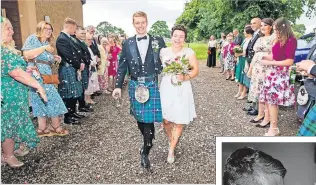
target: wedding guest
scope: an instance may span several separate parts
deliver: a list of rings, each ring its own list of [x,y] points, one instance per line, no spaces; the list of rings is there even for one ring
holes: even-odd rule
[[[63,102],[54,85],[54,84],[45,82],[39,74],[38,81],[45,89],[48,99],[48,101],[45,105],[42,101],[38,93],[32,88],[30,92],[31,101],[33,112],[33,116],[38,118],[38,127],[37,132],[39,137],[46,136],[64,136],[70,133],[62,127],[61,124],[60,116],[68,112]],[[53,28],[51,24],[45,21],[38,22],[36,29],[36,33],[28,37],[25,42],[22,48],[24,57],[29,60],[29,66],[35,66],[41,75],[47,75],[52,76],[52,69],[51,67],[55,61],[61,62],[61,58],[57,55],[53,54],[55,49],[51,45],[54,41],[53,32]],[[47,120],[49,117],[52,121],[48,128],[47,126]]]
[[[213,34],[211,37],[210,35],[210,39],[208,43],[208,51],[207,66],[210,67],[215,67],[216,65],[216,52],[217,42]]]
[[[260,36],[261,35],[260,31],[261,25],[261,19],[259,18],[253,18],[251,21],[251,28],[253,29],[254,33],[252,38],[249,44],[248,45],[246,53],[247,61],[247,62],[249,66],[254,56],[255,52],[253,48],[256,42]],[[247,111],[249,115],[258,115],[258,104],[255,102],[248,101],[247,103],[253,103],[253,105],[248,108],[244,108],[243,110]],[[248,68],[245,69],[248,70],[250,69]],[[248,75],[248,71],[247,72]]]
[[[290,84],[289,67],[294,63],[295,52],[297,45],[297,41],[294,36],[290,23],[287,19],[283,18],[279,18],[274,22],[273,26],[277,39],[274,43],[272,50],[272,55],[268,56],[261,60],[261,64],[267,66],[266,76],[264,80],[263,87],[261,90],[260,95],[259,101],[267,103],[270,116],[270,126],[269,130],[264,136],[273,136],[280,135],[278,124],[278,116],[279,106],[290,106],[294,105],[295,101],[294,88],[294,84]]]
[[[103,37],[100,42],[102,44],[98,46],[100,52],[101,58],[101,62],[99,66],[98,67],[98,78],[100,89],[100,90],[106,92],[104,93],[108,94],[112,93],[107,90],[108,86],[108,74],[107,70],[108,64],[108,54],[106,50],[107,46],[109,50],[109,46],[110,48],[107,38]],[[102,46],[104,45],[105,47]]]
[[[87,90],[85,92],[85,101],[89,104],[97,104],[91,99],[91,95],[96,92],[100,90],[100,85],[99,87],[97,68],[96,69],[97,61],[97,56],[95,55],[94,54],[91,48],[93,40],[93,37],[89,34],[87,34],[85,42],[88,47],[89,53],[90,51],[91,59],[92,59],[89,68],[89,74],[90,74],[89,78],[89,82]]]
[[[183,126],[188,124],[193,121],[196,116],[193,94],[190,80],[194,78],[198,75],[199,71],[198,62],[195,53],[192,49],[188,48],[184,48],[185,40],[187,36],[187,31],[185,27],[181,25],[177,25],[172,28],[171,35],[172,46],[170,47],[161,49],[160,56],[163,65],[165,68],[168,61],[172,61],[176,58],[185,56],[189,60],[189,64],[192,66],[192,70],[188,74],[184,75],[178,75],[177,78],[181,83],[180,87],[171,83],[172,75],[166,73],[162,78],[160,86],[160,93],[162,109],[163,122],[166,133],[169,140],[169,151],[167,160],[169,164],[175,162],[175,156],[174,152],[180,137],[182,136]]]
[[[224,50],[223,48],[228,44],[227,42],[225,33],[222,33],[221,36],[220,45],[220,49],[219,54],[220,54],[219,58],[221,66],[221,71],[219,72],[224,74],[224,66],[225,64],[223,56]]]
[[[265,153],[261,151],[254,148],[248,147],[238,149],[231,154],[227,159],[224,169],[223,180],[223,185],[279,185],[283,185],[285,175],[287,171],[284,166],[280,161]]]
[[[115,85],[115,79],[117,74],[118,62],[118,54],[120,53],[121,49],[120,45],[119,47],[119,42],[114,34],[110,34],[108,38],[110,45],[109,65],[108,69],[109,81],[109,91],[113,91],[113,89]]]
[[[29,152],[27,148],[31,149],[36,147],[39,141],[35,128],[29,116],[28,95],[28,86],[37,90],[44,102],[47,102],[47,97],[44,88],[32,77],[24,70],[26,70],[30,73],[36,68],[32,67],[27,67],[27,64],[21,56],[21,52],[15,49],[15,43],[12,37],[14,33],[12,25],[8,19],[1,17],[1,36],[2,40],[1,45],[1,145],[3,153],[1,156],[1,164],[7,164],[12,168],[17,168],[25,165],[17,159],[16,156],[26,156]],[[44,47],[40,49],[44,51]]]
[[[69,124],[81,124],[78,119],[73,116],[76,111],[76,104],[79,98],[82,94],[83,87],[82,86],[82,82],[77,78],[77,74],[78,70],[83,70],[85,66],[81,65],[80,48],[75,47],[75,42],[71,39],[71,35],[74,35],[76,31],[77,25],[76,21],[70,18],[66,18],[63,27],[62,31],[58,37],[56,43],[57,52],[59,56],[61,56],[62,60],[59,66],[59,78],[60,84],[58,85],[58,89],[59,93],[63,100],[68,110],[64,117],[64,123]]]
[[[255,54],[250,64],[250,67],[247,75],[251,77],[250,87],[249,89],[248,100],[252,102],[256,102],[258,105],[258,116],[250,121],[252,123],[258,123],[262,121],[262,123],[255,125],[258,127],[264,127],[269,126],[269,112],[264,110],[269,108],[265,107],[265,102],[258,102],[260,91],[262,87],[264,79],[266,75],[266,67],[260,64],[260,60],[261,60],[263,56],[271,55],[272,44],[275,39],[275,35],[272,35],[273,28],[272,27],[274,20],[270,18],[266,18],[261,20],[261,30],[262,36],[258,38],[253,48]]]
[[[234,37],[234,41],[233,41],[235,45],[241,45],[243,41],[243,38],[239,33],[238,29],[234,29],[233,32]]]
[[[235,58],[233,49],[235,45],[233,42],[233,36],[229,34],[228,36],[227,34],[227,40],[228,44],[224,47],[224,55],[223,53],[225,64],[225,68],[224,68],[227,73],[227,77],[226,80],[229,80],[234,81],[235,79],[234,74],[234,70],[235,66],[234,59]]]
[[[250,26],[251,25],[246,25],[244,30],[244,34],[245,38],[241,46],[243,52],[239,54],[235,53],[236,58],[237,56],[236,72],[235,76],[236,80],[239,84],[239,88],[238,93],[234,96],[239,100],[240,100],[244,99],[247,95],[247,88],[244,84],[244,76],[246,76],[244,71],[246,60],[245,54],[246,52],[247,47],[252,37],[253,32],[254,33]]]
[[[244,94],[245,96],[241,96],[244,97],[246,96],[246,94],[250,86],[250,82],[251,80],[247,75],[249,67],[250,64],[247,61],[247,56],[246,56],[248,45],[250,44],[253,37],[254,32],[252,28],[251,29],[251,25],[247,25],[245,29],[246,36],[245,34],[246,40],[248,40],[248,44],[247,45],[245,49],[244,47],[245,52],[244,50],[245,63],[243,71],[242,71],[244,79],[243,77],[243,81],[242,84],[244,87],[244,89],[242,94]]]

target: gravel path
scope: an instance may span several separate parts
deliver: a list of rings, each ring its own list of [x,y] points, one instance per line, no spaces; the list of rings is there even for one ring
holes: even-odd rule
[[[157,133],[153,148],[150,155],[150,159],[152,163],[152,172],[140,169],[139,151],[141,144],[141,136],[133,118],[129,114],[126,88],[123,97],[123,108],[116,109],[110,96],[102,95],[94,99],[100,103],[95,107],[96,111],[85,118],[82,126],[65,126],[70,129],[71,135],[64,137],[53,137],[43,138],[37,149],[32,151],[21,160],[26,163],[21,169],[11,169],[7,167],[2,167],[1,175],[2,183],[35,183],[39,184],[46,183],[54,184],[67,183],[126,183],[130,184],[137,183],[172,183],[183,184],[206,183],[210,184],[215,183],[215,136],[261,136],[268,130],[254,127],[249,121],[252,117],[245,114],[242,109],[246,104],[246,100],[238,101],[232,98],[238,90],[235,82],[226,81],[217,68],[206,68],[202,61],[199,77],[193,80],[194,93],[198,118],[191,124],[187,126],[176,151],[176,162],[172,164],[167,164],[168,142],[163,132]],[[281,109],[280,114],[280,129],[283,135],[289,136],[295,135],[299,127],[296,121],[294,109]],[[158,132],[159,125],[155,125]]]

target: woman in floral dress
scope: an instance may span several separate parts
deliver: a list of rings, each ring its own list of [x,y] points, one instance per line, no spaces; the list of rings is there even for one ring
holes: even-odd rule
[[[250,67],[248,72],[248,76],[251,76],[250,88],[249,91],[248,100],[252,102],[258,102],[259,95],[263,84],[263,81],[265,77],[266,67],[260,64],[260,60],[261,60],[263,56],[266,56],[271,54],[273,40],[275,39],[275,35],[271,35],[273,30],[272,25],[274,20],[270,18],[266,18],[261,21],[261,33],[264,35],[258,39],[254,46],[255,55],[254,56],[251,62]],[[268,114],[265,116],[265,103],[261,102],[258,107],[258,114],[256,118],[250,121],[253,123],[257,123],[263,120],[263,123],[259,126],[258,124],[258,127],[262,126],[263,127],[269,124],[269,116]],[[266,113],[268,113],[269,112],[267,110]]]
[[[27,154],[29,150],[25,150],[20,146],[25,146],[28,148],[35,148],[39,140],[33,124],[29,116],[28,87],[29,86],[37,90],[45,103],[47,99],[44,88],[33,78],[29,74],[24,71],[27,69],[27,64],[21,56],[19,51],[16,50],[12,36],[14,32],[11,24],[9,20],[1,17],[1,32],[2,36],[1,51],[1,143],[3,152],[1,162],[8,165],[13,168],[16,168],[25,165],[14,156],[23,156]],[[28,70],[32,70],[32,68],[28,66]]]
[[[235,45],[233,42],[233,36],[230,34],[228,34],[227,37],[228,44],[224,47],[224,52],[223,56],[224,58],[225,64],[224,68],[226,73],[227,73],[227,77],[226,80],[232,79],[230,80],[233,81],[235,80],[234,73],[235,64],[234,59],[235,58],[234,54],[233,49]]]
[[[108,41],[106,37],[103,37],[100,42],[102,44],[97,46],[100,52],[101,58],[101,63],[98,67],[98,77],[100,88],[101,90],[107,94],[108,94],[112,93],[108,91],[108,63],[109,63],[108,59],[108,55],[110,48]]]
[[[266,75],[263,86],[260,93],[259,101],[267,103],[270,116],[270,126],[269,130],[264,136],[275,136],[280,134],[278,126],[278,105],[287,106],[291,106],[295,104],[294,84],[290,83],[289,67],[293,64],[295,55],[295,51],[297,46],[297,41],[295,38],[289,21],[284,18],[279,18],[274,22],[273,27],[277,39],[274,43],[272,50],[272,55],[264,57],[260,64],[268,66],[266,71]]]
[[[48,100],[47,104],[44,104],[41,100],[39,96],[35,91],[31,89],[30,95],[33,112],[34,117],[38,117],[38,127],[37,132],[40,137],[47,136],[64,136],[69,134],[68,130],[61,127],[61,121],[60,116],[61,116],[68,112],[66,107],[59,94],[54,84],[44,84],[43,80],[39,75],[38,79],[39,83],[44,87],[47,92]],[[60,62],[60,57],[57,55],[53,55],[54,49],[50,44],[53,42],[53,28],[51,24],[44,21],[38,23],[36,30],[36,33],[29,36],[26,40],[22,49],[24,51],[24,55],[29,61],[29,66],[35,66],[38,70],[40,74],[47,75],[52,75],[52,70],[51,66],[55,60],[56,61]],[[47,118],[51,118],[52,122],[48,127],[47,125]]]

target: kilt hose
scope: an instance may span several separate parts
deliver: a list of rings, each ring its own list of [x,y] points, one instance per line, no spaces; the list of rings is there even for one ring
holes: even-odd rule
[[[316,103],[308,113],[301,126],[297,134],[297,136],[316,136]]]
[[[144,85],[148,88],[149,92],[149,98],[147,102],[143,103],[139,103],[135,98],[135,90],[138,84],[138,82],[130,79],[129,86],[130,110],[130,114],[134,116],[135,119],[139,122],[143,123],[147,123],[162,122],[162,112],[161,107],[160,94],[158,84],[158,82],[146,82]]]
[[[84,70],[81,73],[82,80],[81,78],[81,80],[83,92],[82,93],[78,100],[79,104],[79,109],[81,108],[85,108],[86,106],[85,97],[84,93],[87,88],[88,88],[89,78],[89,71],[88,67],[85,66]]]

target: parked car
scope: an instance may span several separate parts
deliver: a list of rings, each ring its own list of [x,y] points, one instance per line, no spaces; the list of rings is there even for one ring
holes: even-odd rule
[[[295,54],[294,63],[297,63],[301,61],[306,59],[307,56],[309,51],[314,44],[316,44],[316,38],[315,33],[312,33],[304,35],[297,40],[297,48]]]

